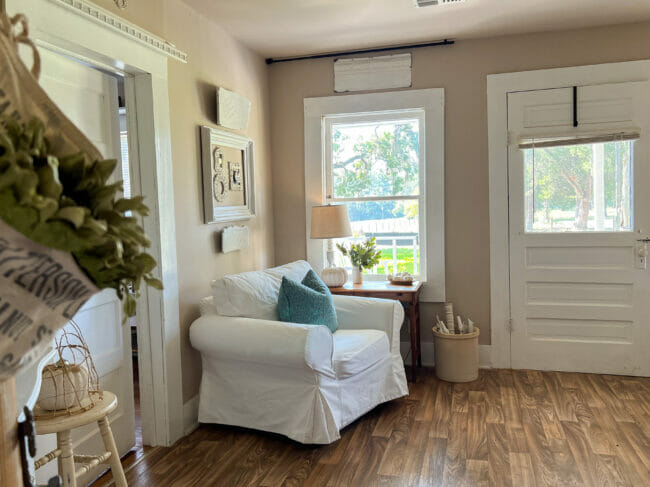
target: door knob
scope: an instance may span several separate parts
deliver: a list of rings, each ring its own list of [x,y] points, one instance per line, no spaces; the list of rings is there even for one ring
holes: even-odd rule
[[[648,242],[650,242],[650,238],[646,238],[637,240],[636,249],[637,254],[636,259],[636,268],[644,270],[647,266],[647,259],[649,254],[648,247]]]

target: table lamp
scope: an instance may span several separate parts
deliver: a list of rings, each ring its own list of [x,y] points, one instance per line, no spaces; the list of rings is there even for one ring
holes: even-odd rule
[[[322,270],[321,277],[327,286],[332,287],[338,287],[344,285],[347,280],[347,272],[343,267],[334,267],[334,249],[332,239],[337,238],[347,237],[352,235],[347,206],[345,205],[321,205],[312,207],[311,228],[310,237],[314,239],[327,239],[327,255],[328,267]]]

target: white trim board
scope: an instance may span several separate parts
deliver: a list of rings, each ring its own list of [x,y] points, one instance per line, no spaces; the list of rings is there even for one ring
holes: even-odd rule
[[[324,204],[326,195],[323,158],[324,129],[323,116],[415,109],[425,110],[425,132],[424,151],[426,163],[425,184],[425,203],[426,235],[421,236],[427,251],[427,280],[422,289],[421,302],[445,302],[444,203],[444,89],[439,88],[321,97],[304,99],[305,174],[306,252],[307,259],[317,272],[321,271],[325,261],[324,254],[324,240],[309,239],[312,206]]]
[[[188,58],[186,53],[178,49],[172,44],[163,39],[120,17],[105,9],[85,0],[49,0],[49,1],[60,5],[101,25],[115,30],[150,48],[184,63],[186,63]]]
[[[434,342],[422,342],[421,346],[422,366],[434,367],[435,363]],[[493,367],[491,359],[491,345],[483,345],[479,344],[479,368],[491,368]],[[409,341],[402,341],[400,344],[400,351],[405,364],[410,365],[410,359],[411,345]]]
[[[90,64],[124,76],[129,129],[137,133],[137,144],[130,148],[133,171],[133,185],[136,193],[145,194],[151,211],[150,216],[143,219],[143,226],[153,245],[149,250],[159,264],[155,274],[163,282],[164,292],[144,288],[137,308],[141,401],[143,424],[143,440],[146,445],[170,445],[183,436],[183,407],[182,396],[176,243],[167,76],[169,53],[156,49],[126,33],[94,18],[91,12],[80,10],[76,5],[88,5],[86,1],[76,0],[73,6],[62,0],[7,0],[7,9],[9,13],[23,12],[29,19],[32,39],[40,45],[45,45]]]
[[[508,230],[508,142],[507,93],[555,88],[635,81],[645,81],[650,79],[650,60],[637,61],[539,70],[511,73],[487,75],[489,166],[490,257],[491,319],[491,364],[497,368],[511,368],[510,348],[510,300]]]

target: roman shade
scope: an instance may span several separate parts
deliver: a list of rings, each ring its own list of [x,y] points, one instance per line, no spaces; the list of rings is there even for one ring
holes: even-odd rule
[[[632,129],[628,130],[610,133],[593,133],[565,134],[554,136],[520,136],[517,141],[518,149],[544,148],[562,146],[601,143],[634,140],[640,139],[640,129]]]

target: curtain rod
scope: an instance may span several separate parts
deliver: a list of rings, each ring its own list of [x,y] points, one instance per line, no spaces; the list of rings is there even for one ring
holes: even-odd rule
[[[425,43],[375,48],[335,52],[284,58],[266,58],[266,64],[270,64],[284,62],[333,57],[357,54],[363,54],[381,52],[396,50],[410,49],[427,47],[451,45],[456,42],[453,40],[444,39],[444,40]]]

